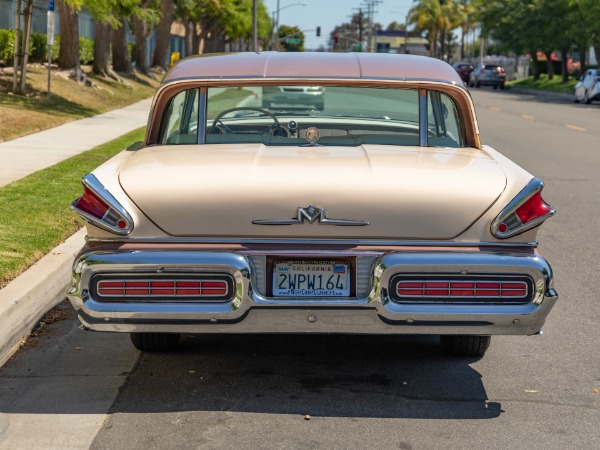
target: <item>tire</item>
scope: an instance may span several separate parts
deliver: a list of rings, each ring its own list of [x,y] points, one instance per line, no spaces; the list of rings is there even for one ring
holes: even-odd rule
[[[480,81],[477,81],[476,84],[476,88],[480,88],[481,86],[481,85]]]
[[[580,101],[577,97],[575,93],[574,95],[574,103],[580,103]]]
[[[591,102],[588,95],[587,88],[584,92],[584,94],[581,102],[585,104],[590,104]]]
[[[130,339],[136,349],[145,352],[167,352],[175,349],[180,338],[180,334],[158,333],[130,333]]]
[[[440,335],[440,341],[443,348],[450,353],[456,355],[470,357],[483,356],[489,347],[491,340],[491,336],[453,335]]]
[[[501,85],[500,83],[500,88],[501,90],[505,90],[505,85],[503,82]]]
[[[497,90],[498,89],[498,85],[494,85],[493,88],[495,90]]]

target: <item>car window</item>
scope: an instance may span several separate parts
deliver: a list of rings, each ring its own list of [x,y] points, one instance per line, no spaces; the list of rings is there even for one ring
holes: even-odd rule
[[[206,98],[206,118],[205,135],[199,140],[208,144],[227,143],[262,143],[266,145],[306,145],[310,137],[315,135],[319,145],[336,146],[356,146],[365,144],[418,146],[420,142],[419,133],[419,94],[417,89],[305,85],[267,85],[263,86],[236,86],[208,88]],[[192,144],[198,142],[198,89],[179,92],[170,101],[165,111],[159,142],[163,144]],[[430,92],[428,98],[429,119],[428,128],[429,146],[452,147],[463,147],[464,143],[460,112],[451,97],[441,92]]]
[[[198,142],[198,89],[191,89],[180,92],[171,99],[164,113],[159,143],[163,144],[194,144]]]
[[[438,92],[430,91],[428,94],[428,142],[430,146],[439,147],[459,147],[463,146],[462,134],[460,126],[460,121],[458,109],[453,101],[445,94]]]

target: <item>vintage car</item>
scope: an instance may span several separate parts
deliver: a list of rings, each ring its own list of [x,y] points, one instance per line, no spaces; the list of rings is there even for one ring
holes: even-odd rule
[[[194,56],[178,63],[166,75],[153,100],[145,141],[131,146],[83,178],[84,193],[71,207],[87,221],[87,243],[76,259],[68,295],[85,329],[130,333],[133,345],[144,352],[174,349],[182,333],[322,333],[439,335],[444,348],[458,355],[481,356],[487,350],[492,335],[537,335],[557,299],[550,266],[537,250],[536,234],[541,224],[556,213],[541,197],[543,182],[481,142],[472,98],[456,72],[443,61],[413,55],[268,52]],[[276,87],[322,87],[327,97],[324,109],[263,106],[263,95]]]

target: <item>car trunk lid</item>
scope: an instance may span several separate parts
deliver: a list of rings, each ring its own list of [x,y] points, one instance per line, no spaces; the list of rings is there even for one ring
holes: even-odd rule
[[[486,152],[475,149],[454,149],[366,145],[355,147],[267,147],[260,144],[162,146],[146,148],[131,157],[120,172],[120,184],[144,214],[167,233],[174,236],[242,239],[247,238],[315,238],[408,239],[415,240],[448,239],[458,236],[481,216],[494,202],[506,187],[505,173]],[[323,218],[368,222],[368,225],[330,225]],[[289,225],[267,225],[263,223],[296,218],[300,223]],[[318,208],[307,215],[310,205]]]

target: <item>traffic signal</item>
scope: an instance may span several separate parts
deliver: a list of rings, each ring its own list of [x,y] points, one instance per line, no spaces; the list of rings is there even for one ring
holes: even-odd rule
[[[316,28],[316,37],[320,37],[321,35],[321,28],[322,27],[318,26]]]
[[[337,45],[339,40],[339,37],[337,33],[333,35],[334,44]]]

